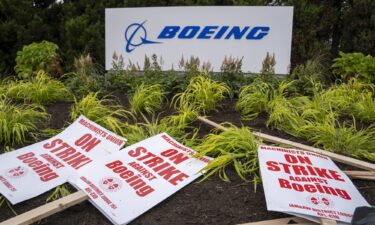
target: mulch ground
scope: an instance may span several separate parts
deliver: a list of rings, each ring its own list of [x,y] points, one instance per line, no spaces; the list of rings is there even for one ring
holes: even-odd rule
[[[197,181],[192,183],[171,196],[130,223],[134,225],[139,224],[145,225],[150,224],[172,224],[176,225],[207,224],[224,225],[251,222],[287,217],[287,214],[267,211],[263,189],[261,184],[245,183],[237,176],[233,170],[229,169],[228,172],[231,182],[224,182],[217,176],[213,176],[202,182]],[[44,219],[36,224],[71,225],[94,225],[111,224],[96,208],[87,201]],[[252,127],[254,130],[261,131],[265,133],[303,143],[308,144],[306,141],[291,137],[282,132],[268,129],[265,125],[266,115],[261,115],[253,121],[242,121],[239,113],[234,110],[234,105],[235,101],[228,99],[223,102],[220,109],[216,112],[210,114],[209,118],[216,122],[231,122],[238,126],[244,125]],[[51,113],[51,122],[46,126],[56,129],[62,128],[69,120],[70,103],[59,103],[48,107],[48,112]],[[23,213],[44,204],[50,192],[45,194],[13,206],[17,213]],[[371,204],[375,204],[375,182],[359,181],[354,180],[354,183],[365,198]],[[10,218],[14,216],[5,203],[0,209],[0,222]],[[200,136],[207,134],[212,128],[207,125],[197,122],[193,125],[200,127]],[[127,106],[127,101],[123,95],[115,93],[123,105]],[[343,169],[356,169],[345,165],[337,164]],[[0,146],[0,153],[3,150]]]

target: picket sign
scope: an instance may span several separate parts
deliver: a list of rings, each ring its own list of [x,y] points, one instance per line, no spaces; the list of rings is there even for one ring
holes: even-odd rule
[[[13,205],[37,196],[68,181],[69,178],[77,175],[79,171],[102,157],[119,151],[126,141],[126,139],[121,137],[93,122],[81,115],[78,119],[58,134],[48,139],[22,148],[15,151],[2,154],[0,158],[0,193],[10,201]],[[26,184],[32,184],[33,188],[26,188]]]
[[[333,153],[329,152],[319,149],[304,145],[269,135],[263,134],[259,132],[253,132],[254,136],[259,137],[266,141],[275,143],[280,144],[285,144],[302,149],[302,150],[306,150],[330,157],[335,160],[351,165],[356,166],[360,165],[360,167],[365,169],[374,170],[375,166],[374,164],[368,163],[348,157],[343,156]],[[224,131],[228,129],[228,128],[207,119],[207,118],[199,116],[198,119],[200,121],[215,127]],[[338,223],[335,220],[320,218],[320,223],[323,225],[334,225]],[[368,176],[373,178],[374,177],[372,173],[365,173],[356,171],[354,172],[350,172],[350,175],[358,175],[365,178]]]
[[[259,132],[253,132],[254,136],[262,138],[264,141],[277,144],[281,144],[290,146],[303,150],[305,150],[327,156],[336,161],[339,162],[354,166],[363,169],[373,171],[375,171],[375,164],[370,163],[349,157],[334,153],[330,152],[317,148],[302,144],[298,143],[288,140],[273,136]],[[204,117],[198,116],[198,120],[202,122],[210,125],[222,130],[227,130],[227,128],[221,125],[209,120],[208,119]]]
[[[29,224],[42,219],[52,214],[56,213],[90,198],[91,202],[109,219],[116,224],[125,224],[142,214],[203,174],[200,172],[212,159],[209,157],[203,157],[197,158],[192,156],[197,152],[182,145],[165,133],[163,133],[149,138],[123,149],[119,152],[113,153],[89,165],[81,170],[78,176],[72,176],[69,181],[77,187],[82,190],[51,203],[42,206],[1,223],[1,225],[9,224]],[[96,174],[91,172],[96,169]]]
[[[82,190],[77,192],[36,208],[1,223],[0,225],[29,224],[47,217],[51,215],[62,211],[70,207],[89,199],[89,198]],[[314,149],[320,150],[317,153],[328,156],[337,161],[365,169],[370,171],[344,171],[351,179],[368,179],[375,180],[374,175],[372,171],[375,171],[375,165],[370,163],[332,153],[319,149],[286,140],[268,135],[263,134],[259,132],[254,132],[254,136],[265,138],[265,141],[281,144],[285,144],[305,150],[316,152]],[[281,219],[263,221],[252,223],[247,223],[242,225],[265,225],[282,224],[280,225],[288,224],[291,219],[301,225],[307,225],[316,224],[298,217],[293,217],[288,219],[287,218]],[[229,129],[204,117],[199,116],[198,119],[202,122],[222,130],[226,130]],[[325,224],[336,221],[322,219],[321,224]]]

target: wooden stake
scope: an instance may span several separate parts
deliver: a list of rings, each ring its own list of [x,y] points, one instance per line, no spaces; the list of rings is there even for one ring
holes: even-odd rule
[[[334,220],[323,218],[319,218],[321,219],[320,222],[321,225],[337,225],[337,222]]]
[[[254,136],[262,138],[264,141],[273,143],[278,144],[288,145],[296,148],[313,152],[323,155],[327,156],[336,161],[357,167],[363,169],[369,170],[371,171],[375,171],[375,164],[370,163],[349,157],[334,153],[326,151],[321,149],[298,143],[288,140],[277,137],[262,133],[258,132],[253,132]],[[222,130],[227,130],[227,128],[223,127],[223,126],[212,121],[207,119],[207,118],[199,116],[198,119],[199,120],[210,125]]]
[[[287,225],[293,222],[293,224],[302,225],[316,225],[317,223],[312,222],[308,220],[298,217],[288,217],[290,218],[275,219],[271,220],[267,220],[255,222],[246,223],[242,224],[237,224],[240,225]]]
[[[27,225],[38,221],[51,215],[64,210],[74,205],[81,203],[89,198],[83,191],[79,191],[62,198],[34,209],[19,215],[3,222],[0,225]]]

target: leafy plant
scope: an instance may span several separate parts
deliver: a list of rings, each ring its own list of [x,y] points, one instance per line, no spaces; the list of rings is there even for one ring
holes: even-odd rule
[[[142,78],[141,76],[137,76],[135,72],[127,69],[125,67],[125,63],[123,58],[122,55],[118,56],[115,52],[112,57],[112,69],[108,71],[106,75],[108,84],[109,87],[119,89],[127,93],[129,93],[133,92],[134,88],[135,87],[141,83],[142,83]]]
[[[218,172],[220,178],[225,181],[230,181],[230,180],[226,172],[226,168],[233,165],[239,177],[245,181],[247,181],[250,176],[255,184],[259,179],[258,171],[259,167],[258,163],[257,152],[259,141],[255,139],[249,128],[245,127],[239,128],[229,123],[229,128],[221,133],[212,133],[207,135],[199,146],[195,148],[198,157],[207,155],[215,158],[202,170],[207,172],[204,176],[203,180]]]
[[[161,109],[163,105],[163,101],[165,97],[165,93],[162,86],[160,84],[148,85],[147,85],[143,83],[142,84],[138,86],[135,90],[134,94],[131,95],[129,100],[132,112],[136,113],[136,114],[140,113],[145,112],[149,114],[153,113],[156,110]]]
[[[13,81],[8,84],[6,90],[6,95],[11,98],[18,101],[24,101],[34,103],[43,104],[47,104],[56,102],[61,101],[69,101],[73,99],[68,89],[59,81],[51,78],[41,69],[34,78],[33,76],[30,81],[18,80],[20,81]]]
[[[229,87],[225,84],[211,80],[207,75],[203,74],[191,79],[189,84],[184,92],[177,94],[173,97],[172,102],[177,110],[179,107],[180,109],[185,108],[189,105],[193,107],[197,111],[202,111],[206,113],[216,109],[218,102],[224,99],[226,95],[230,95],[231,92]]]
[[[237,58],[230,56],[228,57],[226,56],[223,61],[220,69],[222,73],[217,73],[213,74],[213,78],[218,81],[225,83],[229,86],[233,93],[236,98],[238,95],[239,90],[244,84],[247,80],[244,75],[242,71],[243,58]]]
[[[312,96],[314,91],[316,83],[326,87],[330,81],[327,75],[328,73],[326,67],[323,63],[323,57],[316,57],[308,61],[305,64],[297,65],[293,70],[289,77],[288,76],[289,80],[294,80],[293,88],[294,88],[296,93],[301,95],[305,95]]]
[[[55,44],[47,41],[43,41],[39,43],[33,43],[29,45],[23,47],[22,51],[18,51],[17,53],[15,70],[18,75],[20,79],[25,79],[33,77],[34,73],[40,70],[43,70],[48,72],[52,72],[53,67],[55,67],[59,64],[57,51],[59,47]]]
[[[337,75],[344,80],[348,80],[354,77],[367,82],[375,82],[375,58],[370,55],[365,56],[364,54],[360,53],[346,53],[340,52],[340,57],[335,59],[332,67],[333,73]]]
[[[37,130],[37,126],[39,123],[46,122],[49,117],[45,110],[42,106],[34,105],[18,105],[14,104],[8,99],[4,96],[0,97],[0,143],[11,144],[24,143],[28,134]]]
[[[65,79],[65,83],[68,88],[78,97],[82,97],[86,95],[91,92],[98,92],[104,85],[104,77],[96,64],[94,64],[92,59],[90,55],[80,56],[80,58],[74,60],[74,65],[75,71],[64,75]]]
[[[121,120],[127,119],[130,112],[124,109],[113,100],[109,98],[110,96],[105,97],[100,99],[98,96],[99,93],[90,93],[80,100],[74,99],[74,103],[71,110],[70,116],[71,120],[77,119],[81,114],[85,116],[89,119],[110,130],[121,135],[125,135],[123,128],[123,123]]]

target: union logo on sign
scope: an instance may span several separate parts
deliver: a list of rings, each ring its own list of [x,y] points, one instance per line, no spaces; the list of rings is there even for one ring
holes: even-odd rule
[[[316,206],[320,208],[332,208],[334,205],[333,201],[328,198],[328,197],[321,195],[311,195],[306,198],[308,199],[306,199],[309,204],[312,205]]]
[[[99,182],[99,186],[104,190],[108,192],[115,192],[121,189],[122,185],[122,183],[120,179],[113,177],[106,177],[108,178],[104,178]]]
[[[19,166],[17,167],[16,167],[9,169],[6,171],[6,175],[10,178],[20,178],[26,175],[28,171],[27,168]]]

